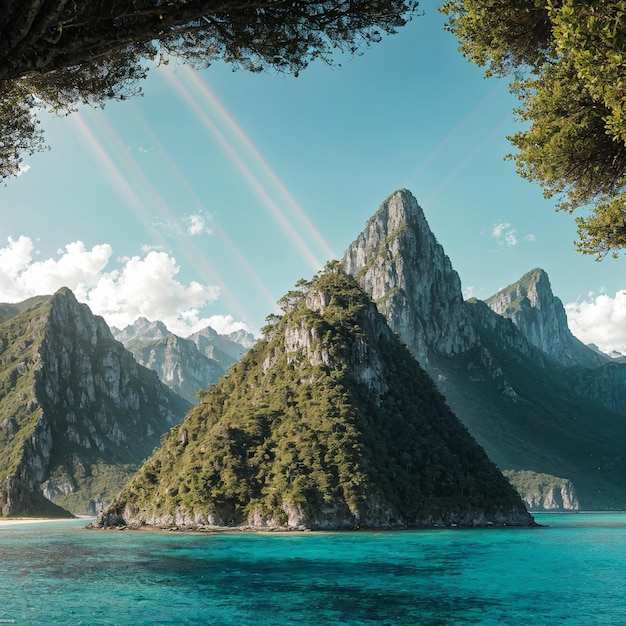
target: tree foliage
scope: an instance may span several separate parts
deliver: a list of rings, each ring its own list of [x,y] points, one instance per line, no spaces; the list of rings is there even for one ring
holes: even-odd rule
[[[220,58],[234,67],[257,71],[269,68],[297,74],[316,58],[332,64],[336,50],[354,53],[405,24],[417,7],[416,0],[343,0],[339,2],[299,0],[140,0],[121,2],[110,0],[84,0],[77,2],[66,0],[4,0],[0,17],[0,179],[15,174],[19,170],[20,155],[40,149],[42,141],[33,106],[39,104],[56,112],[67,113],[84,103],[102,106],[108,100],[126,98],[139,92],[149,64],[175,58],[200,69]],[[13,113],[16,121],[7,125]]]
[[[623,3],[610,0],[583,1],[579,0],[523,0],[452,0],[443,4],[442,10],[450,17],[448,26],[459,38],[461,51],[470,60],[486,67],[487,75],[514,74],[513,90],[520,99],[519,118],[528,125],[510,138],[518,150],[514,157],[519,173],[527,179],[541,184],[545,196],[558,198],[557,208],[571,212],[580,208],[591,209],[587,215],[577,217],[579,237],[577,250],[600,259],[612,252],[615,257],[626,246],[626,8]]]

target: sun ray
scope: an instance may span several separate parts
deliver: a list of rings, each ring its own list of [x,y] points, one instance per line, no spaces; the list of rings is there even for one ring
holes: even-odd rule
[[[314,272],[319,270],[324,265],[314,253],[271,195],[246,162],[235,146],[236,141],[231,137],[227,137],[209,113],[215,113],[210,101],[203,99],[207,106],[203,107],[190,91],[175,74],[166,70],[163,74],[172,87],[193,111],[200,122],[230,159],[246,182],[254,191],[264,206],[288,238],[295,246]]]
[[[154,226],[154,212],[160,218],[174,222],[178,219],[141,169],[113,128],[100,116],[97,121],[98,127],[106,132],[101,133],[105,138],[100,138],[85,117],[80,112],[71,116],[81,136],[88,144],[101,166],[102,165],[112,181],[114,188],[119,190],[120,198],[131,210],[146,232],[153,238],[157,238],[159,247],[167,248],[168,239]],[[191,238],[181,230],[173,235],[182,241],[180,248],[182,257],[203,281],[217,284],[224,299],[232,315],[246,319],[251,319],[250,312],[247,312],[215,268],[207,259]]]
[[[152,129],[147,125],[145,121],[135,108],[131,110],[135,121],[150,141],[150,145],[156,152],[159,157],[167,166],[196,208],[211,214],[188,180],[184,175],[181,169],[166,150]],[[253,284],[261,293],[270,311],[274,308],[277,298],[276,294],[272,294],[264,281],[216,221],[212,221],[211,228],[214,232],[224,243],[233,257],[248,276]]]

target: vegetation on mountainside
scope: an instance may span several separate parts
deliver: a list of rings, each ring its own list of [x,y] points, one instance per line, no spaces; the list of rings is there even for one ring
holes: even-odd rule
[[[560,478],[551,474],[543,474],[526,470],[519,471],[513,470],[504,470],[503,473],[521,496],[524,497],[528,494],[537,494],[541,495],[555,488],[560,489],[565,483],[569,482],[567,478]]]
[[[279,302],[286,314],[269,318],[263,337],[218,383],[202,394],[200,403],[170,435],[107,509],[120,515],[128,508],[145,520],[175,514],[182,510],[191,518],[198,515],[237,525],[258,518],[286,526],[289,509],[300,508],[310,520],[321,519],[329,509],[340,510],[355,523],[374,504],[390,508],[398,518],[410,523],[449,512],[523,509],[518,496],[448,408],[432,382],[384,322],[369,299],[353,280],[336,271],[336,264],[312,282],[302,281]]]
[[[449,355],[431,354],[431,372],[441,372],[440,387],[448,402],[497,466],[504,470],[531,470],[535,472],[568,477],[575,486],[581,506],[588,510],[623,509],[626,479],[626,465],[623,452],[626,439],[626,424],[621,406],[615,410],[603,405],[591,393],[604,369],[615,364],[610,363],[600,368],[565,368],[548,359],[537,349],[530,356],[512,348],[513,342],[500,336],[486,324],[477,324],[480,331],[480,346],[462,354]],[[477,319],[481,318],[480,309],[488,306],[481,301],[469,302]]]
[[[107,463],[96,457],[90,462],[90,458],[81,458],[74,453],[63,458],[63,463],[51,463],[53,469],[48,479],[44,484],[44,489],[49,482],[56,486],[71,485],[74,489],[66,493],[58,493],[54,498],[54,503],[70,511],[96,513],[116,495],[119,491],[138,470],[140,464]]]
[[[22,459],[24,444],[32,435],[41,414],[41,409],[36,401],[34,388],[35,374],[40,366],[38,351],[39,342],[44,332],[43,318],[50,307],[40,306],[34,318],[30,309],[17,314],[0,324],[0,482],[16,470]],[[32,323],[25,323],[27,319]]]
[[[0,29],[0,178],[18,174],[22,155],[42,149],[43,142],[40,125],[33,111],[43,106],[54,112],[71,112],[81,104],[103,106],[109,100],[123,100],[139,93],[150,63],[166,63],[172,57],[196,67],[205,67],[219,58],[238,68],[259,71],[267,68],[297,74],[316,58],[332,64],[336,49],[356,53],[362,48],[381,39],[382,33],[393,33],[410,19],[417,6],[415,0],[285,1],[247,0],[243,2],[195,0],[164,2],[152,0],[136,0],[132,3],[103,0],[60,1],[56,2],[5,0]]]
[[[509,2],[494,0],[447,0],[441,8],[449,16],[449,29],[459,37],[461,51],[470,60],[487,68],[487,75],[516,74],[512,89],[522,103],[517,112],[526,129],[509,138],[518,150],[514,158],[519,172],[524,178],[542,185],[546,197],[557,197],[559,209],[571,212],[580,208],[591,208],[591,214],[577,218],[579,237],[578,250],[600,259],[610,253],[616,256],[626,245],[626,9],[623,2],[599,0],[592,3],[575,0],[516,0]]]
[[[69,508],[76,513],[95,512],[95,508],[113,497],[158,443],[162,434],[183,417],[190,404],[168,390],[159,382],[155,373],[136,364],[132,358],[108,333],[103,321],[93,317],[86,306],[78,304],[69,290],[63,288],[52,297],[36,298],[14,305],[0,305],[0,313],[7,317],[0,325],[0,499],[5,515],[15,515],[17,510],[57,516],[60,510],[42,496],[39,483],[45,483],[46,492],[56,504]]]

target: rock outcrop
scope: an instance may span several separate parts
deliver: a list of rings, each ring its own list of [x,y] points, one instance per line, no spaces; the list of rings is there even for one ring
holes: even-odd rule
[[[575,511],[580,509],[578,498],[575,488],[571,481],[553,476],[526,471],[509,471],[504,474],[516,489],[530,511],[536,512],[545,511]]]
[[[590,368],[597,367],[610,361],[609,357],[584,345],[581,341],[574,337],[569,329],[565,310],[559,298],[553,295],[548,276],[542,269],[536,268],[527,273],[518,281],[501,290],[485,301],[490,308],[501,316],[511,319],[528,341],[561,364],[567,366],[579,365]]]
[[[191,529],[227,526],[254,528],[391,528],[451,523],[474,526],[492,524],[529,525],[533,523],[518,495],[446,405],[430,379],[391,330],[368,297],[352,279],[331,269],[292,295],[284,316],[265,328],[266,334],[203,398],[93,524],[99,528],[115,525],[173,527]]]
[[[159,382],[155,373],[137,364],[133,357],[112,336],[104,320],[91,314],[87,306],[79,304],[69,289],[61,289],[54,296],[40,299],[0,324],[0,369],[3,373],[0,383],[0,501],[2,516],[31,515],[48,515],[52,505],[43,495],[75,513],[96,513],[97,503],[108,501],[138,465],[159,443],[161,435],[182,420],[190,405]]]
[[[404,189],[388,197],[345,253],[340,264],[371,295],[393,329],[434,380],[452,408],[500,469],[525,470],[565,477],[574,483],[582,506],[589,509],[622,509],[626,504],[626,457],[622,454],[626,443],[626,371],[621,363],[602,363],[603,357],[582,345],[569,332],[561,303],[553,296],[545,272],[535,271],[489,300],[491,306],[508,315],[504,316],[478,300],[463,301],[459,278],[441,246],[437,243],[415,198]]]

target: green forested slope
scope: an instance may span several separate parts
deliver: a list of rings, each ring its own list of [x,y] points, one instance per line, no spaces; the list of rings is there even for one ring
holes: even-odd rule
[[[286,313],[266,327],[264,336],[221,381],[203,394],[200,405],[194,408],[102,515],[97,524],[126,523],[197,527],[206,525],[303,526],[315,528],[416,525],[455,520],[461,523],[509,522],[527,524],[530,520],[518,496],[447,406],[430,379],[393,334],[364,292],[349,278],[330,269],[311,283],[302,282],[281,301]]]

